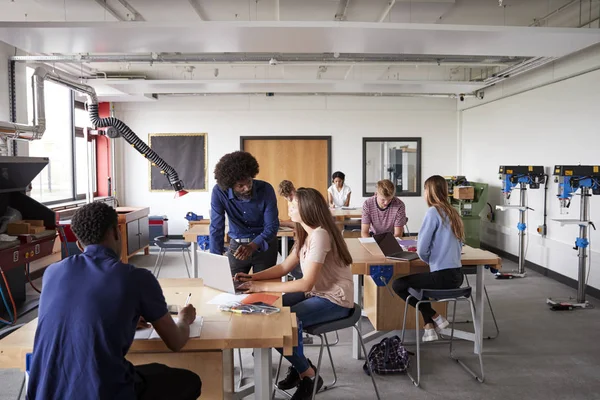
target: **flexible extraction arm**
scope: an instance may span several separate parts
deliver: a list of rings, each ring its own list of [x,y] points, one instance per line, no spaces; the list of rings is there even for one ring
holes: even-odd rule
[[[112,127],[130,144],[141,154],[152,162],[152,165],[161,169],[161,173],[165,174],[178,197],[185,195],[184,184],[179,178],[177,172],[139,138],[125,123],[114,117],[100,118],[98,114],[98,101],[94,87],[81,83],[75,78],[52,71],[49,71],[42,67],[37,67],[32,77],[32,84],[34,91],[34,116],[32,125],[27,125],[0,121],[0,136],[14,139],[33,140],[41,139],[46,129],[45,122],[44,81],[48,80],[60,84],[80,93],[86,94],[89,100],[88,105],[91,122],[96,128]]]

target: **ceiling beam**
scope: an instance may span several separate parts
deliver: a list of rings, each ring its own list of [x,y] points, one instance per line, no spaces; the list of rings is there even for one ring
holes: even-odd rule
[[[200,0],[188,0],[190,4],[200,19],[201,21],[205,21],[209,20],[205,17],[204,11],[199,3]]]
[[[378,19],[377,23],[378,22],[383,22],[385,19],[389,14],[389,13],[395,4],[396,2],[396,0],[388,0],[388,3],[386,7]]]
[[[120,4],[124,7],[132,14],[134,22],[135,21],[145,21],[145,20],[141,14],[130,4],[125,0],[118,0]]]
[[[126,19],[121,16],[112,8],[106,3],[106,0],[93,0],[99,5],[106,11],[119,21],[126,21],[124,20]]]
[[[346,16],[348,7],[350,0],[340,0],[338,6],[334,19],[334,20],[338,21],[342,21],[346,20]]]

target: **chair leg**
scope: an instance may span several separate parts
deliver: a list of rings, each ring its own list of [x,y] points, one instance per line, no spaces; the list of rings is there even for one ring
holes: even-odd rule
[[[481,375],[479,376],[470,369],[464,362],[459,359],[454,357],[451,352],[450,357],[457,362],[469,373],[477,380],[481,383],[483,383],[485,378],[484,373],[482,356],[481,351],[478,355],[480,367]],[[467,301],[469,302],[473,321],[475,320],[475,309],[472,298],[469,298]],[[475,337],[476,342],[479,346],[477,347],[481,348],[481,343],[479,343],[478,327],[474,323]]]
[[[495,327],[496,331],[496,335],[494,336],[488,336],[488,339],[494,339],[498,337],[500,332],[498,324],[491,303],[486,286],[484,284],[484,291],[487,301],[492,317]]]
[[[191,277],[187,261],[185,254],[185,250],[183,248],[182,250],[182,254],[183,258],[187,273],[189,279]]]
[[[317,369],[315,379],[315,384],[313,388],[312,400],[314,400],[316,396],[317,390],[317,383],[319,379],[323,352],[323,348],[325,343],[324,339],[321,334],[319,335],[321,339],[321,343],[318,360]]]
[[[157,280],[162,268],[166,254],[166,249],[161,249],[162,253],[162,255],[160,259],[160,262],[158,268],[157,274],[156,275]]]
[[[413,297],[409,295],[406,300],[405,303],[404,315],[403,320],[402,330],[401,339],[401,343],[404,343],[405,331],[406,322],[407,314],[409,303],[409,299]]]
[[[273,389],[272,396],[271,398],[274,400],[277,389],[277,384],[280,373],[281,367],[282,366],[283,354],[281,354],[280,357],[277,369],[276,374],[274,381],[274,385]]]
[[[376,382],[374,377],[374,373],[371,369],[371,365],[367,362],[367,367],[369,371],[369,374],[371,378],[374,389],[375,390],[377,399],[380,400],[380,396]],[[363,354],[367,355],[366,349],[363,341],[362,336],[357,326],[356,325],[352,328],[356,329],[360,343],[363,353]]]
[[[332,382],[328,384],[323,386],[322,390],[330,389],[331,388],[336,384],[337,380],[337,374],[335,368],[335,367],[330,349],[330,345],[327,338],[326,334],[323,335],[323,336],[329,357],[333,372],[334,378]]]
[[[420,384],[420,338],[418,326],[419,326],[419,306],[422,302],[418,301],[415,307],[415,316],[416,314],[415,330],[416,350],[417,356],[417,379],[415,380],[408,370],[406,371],[408,376],[414,385],[418,387]],[[409,295],[406,300],[404,320],[403,325],[403,332],[401,341],[403,344],[406,319],[407,315],[408,301],[412,296]]]
[[[237,349],[238,353],[238,357],[240,369],[239,380],[237,384],[238,391],[241,387],[243,382],[243,379],[245,379],[243,368],[243,364],[242,359],[241,349]],[[281,360],[280,363],[281,365]]]
[[[162,248],[159,248],[159,252],[157,256],[157,257],[153,271],[153,273],[156,277],[157,270],[161,256],[162,252]]]

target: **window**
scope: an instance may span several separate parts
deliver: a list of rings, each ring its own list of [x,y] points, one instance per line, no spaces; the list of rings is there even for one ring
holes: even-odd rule
[[[94,189],[96,192],[96,169],[94,140],[88,144],[83,136],[83,131],[77,136],[74,121],[82,121],[82,112],[86,114],[88,121],[87,112],[75,109],[72,91],[66,87],[47,81],[44,84],[45,93],[46,129],[42,139],[29,142],[29,157],[49,157],[49,163],[32,182],[31,197],[42,203],[51,204],[74,200],[85,197],[87,189],[87,155],[89,150],[93,168],[92,172]],[[29,121],[33,120],[33,103],[31,85],[28,85],[27,98]],[[34,68],[27,68],[27,78],[30,83]]]
[[[89,154],[92,173],[92,180],[93,192],[97,193],[96,154],[95,137],[91,136],[90,140],[86,141],[84,134],[84,128],[90,128],[90,123],[89,114],[84,108],[83,103],[75,103],[74,113],[75,131],[75,162],[76,168],[75,172],[76,180],[76,192],[78,198],[84,198],[87,191],[88,175],[88,154]]]
[[[376,184],[379,180],[388,179],[393,182],[396,187],[396,196],[421,196],[421,163],[420,159],[421,151],[421,138],[410,138],[396,137],[394,138],[363,138],[363,197],[372,196],[376,189]]]

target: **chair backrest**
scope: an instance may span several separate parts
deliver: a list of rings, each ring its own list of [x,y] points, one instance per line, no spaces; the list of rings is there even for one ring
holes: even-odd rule
[[[160,242],[163,243],[168,241],[169,240],[167,236],[162,235],[154,238],[155,243],[156,242]]]

